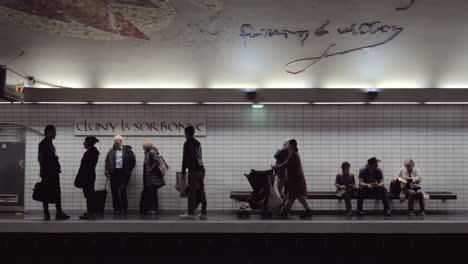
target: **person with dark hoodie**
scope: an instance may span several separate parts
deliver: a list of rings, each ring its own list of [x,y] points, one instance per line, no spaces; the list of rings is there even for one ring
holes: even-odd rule
[[[151,141],[146,140],[143,144],[143,149],[145,153],[144,166],[143,177],[144,193],[144,197],[147,201],[143,201],[147,206],[142,213],[149,215],[157,215],[159,212],[159,206],[158,189],[165,185],[165,181],[163,176],[159,168],[160,164],[159,157],[159,153],[158,149],[154,147]]]
[[[182,173],[185,173],[188,169],[188,182],[187,191],[188,209],[187,213],[179,216],[183,219],[195,219],[194,213],[199,204],[201,203],[201,213],[198,215],[199,219],[203,220],[207,218],[207,203],[204,185],[205,170],[202,158],[202,150],[201,143],[194,138],[195,131],[194,127],[190,126],[185,129],[186,142],[184,143],[183,150]]]
[[[55,203],[56,211],[56,220],[66,220],[71,217],[64,213],[62,209],[61,198],[60,178],[61,168],[59,161],[59,158],[56,154],[56,150],[53,141],[56,136],[56,128],[52,125],[45,126],[44,132],[45,138],[39,143],[38,150],[38,160],[40,167],[40,176],[44,191],[47,197],[47,201],[43,201],[44,220],[50,220],[49,203]]]
[[[105,161],[105,173],[106,177],[110,178],[110,182],[113,202],[114,213],[118,215],[120,214],[125,215],[127,214],[128,203],[127,198],[127,188],[131,175],[136,163],[135,156],[131,146],[123,145],[123,140],[122,136],[118,135],[114,137],[114,144],[107,154]]]
[[[96,167],[100,154],[95,145],[99,140],[95,137],[86,137],[83,144],[86,151],[83,156],[79,170],[74,183],[75,187],[83,189],[83,193],[86,201],[87,212],[80,216],[79,219],[84,220],[90,220],[96,218],[96,213],[93,207],[95,204],[93,197],[96,177]]]

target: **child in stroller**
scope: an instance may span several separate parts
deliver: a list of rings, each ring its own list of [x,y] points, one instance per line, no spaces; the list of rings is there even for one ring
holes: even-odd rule
[[[260,210],[262,218],[271,218],[273,215],[273,213],[280,214],[282,207],[282,201],[280,197],[276,188],[274,188],[274,183],[275,179],[273,170],[259,171],[252,169],[249,174],[243,174],[248,180],[253,190],[250,196],[241,206],[237,214],[240,218],[249,216],[253,210]]]

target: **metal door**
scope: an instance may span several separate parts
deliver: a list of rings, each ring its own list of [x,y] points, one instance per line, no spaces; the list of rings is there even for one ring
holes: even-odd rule
[[[25,138],[26,132],[24,128],[9,126],[0,126],[0,212],[23,212],[24,210],[25,159]]]

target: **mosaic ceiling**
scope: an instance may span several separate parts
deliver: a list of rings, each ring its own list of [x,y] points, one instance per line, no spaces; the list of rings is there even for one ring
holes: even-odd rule
[[[167,0],[0,0],[0,23],[11,23],[32,29],[64,36],[102,40],[130,38],[149,40],[152,33],[156,32],[169,25],[176,17],[176,11],[171,1]],[[193,4],[199,7],[218,10],[222,7],[218,0],[188,0]]]

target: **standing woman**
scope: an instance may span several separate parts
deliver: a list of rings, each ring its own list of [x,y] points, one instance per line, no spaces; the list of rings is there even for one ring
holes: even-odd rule
[[[153,145],[151,141],[146,140],[143,144],[143,149],[145,153],[144,166],[144,173],[143,177],[144,191],[143,203],[147,204],[148,208],[145,208],[145,214],[153,215],[157,215],[159,210],[159,206],[158,189],[164,186],[165,182],[164,178],[159,169],[160,164],[159,159],[159,153],[157,149]]]
[[[303,214],[299,217],[304,218],[309,218],[313,215],[307,203],[306,197],[307,191],[305,179],[300,157],[298,152],[297,143],[296,139],[290,139],[288,148],[289,150],[289,155],[287,159],[284,163],[274,166],[273,167],[274,169],[278,169],[284,166],[286,167],[285,184],[285,192],[287,195],[287,200],[284,206],[282,214],[283,217],[287,217],[289,211],[296,199],[300,201],[303,206],[305,210]]]
[[[79,217],[82,220],[89,220],[95,218],[95,213],[93,207],[94,203],[93,199],[94,191],[94,187],[96,178],[96,174],[95,170],[100,154],[95,145],[99,140],[95,137],[87,137],[83,144],[86,151],[83,156],[79,170],[75,180],[75,186],[78,188],[82,188],[84,196],[86,199],[87,212]]]

